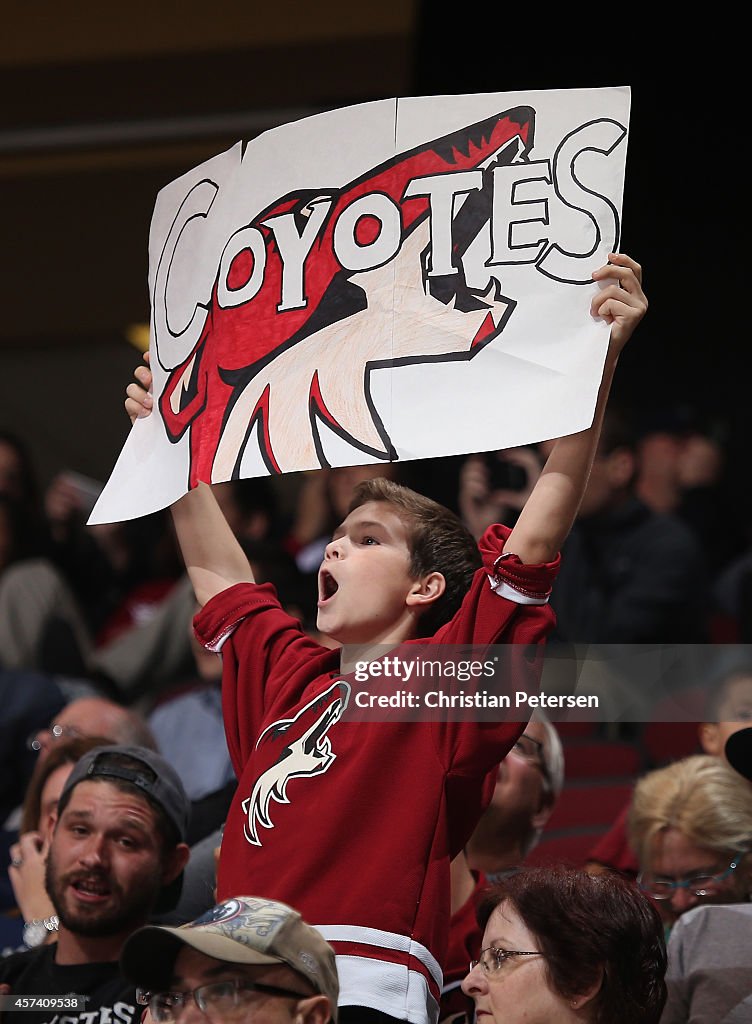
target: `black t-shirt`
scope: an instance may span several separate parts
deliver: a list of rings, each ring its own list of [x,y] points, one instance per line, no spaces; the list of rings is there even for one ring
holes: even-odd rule
[[[134,987],[125,981],[121,974],[117,962],[95,963],[79,965],[59,965],[55,963],[55,944],[13,954],[0,960],[0,985],[9,984],[12,996],[62,996],[74,994],[85,997],[85,1008],[73,1009],[60,1006],[31,1010],[19,1010],[7,1009],[0,1013],[0,1024],[138,1024],[142,1008],[136,1004]]]

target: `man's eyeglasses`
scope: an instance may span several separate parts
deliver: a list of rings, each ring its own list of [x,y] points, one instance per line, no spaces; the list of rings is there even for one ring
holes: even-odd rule
[[[48,733],[52,741],[57,741],[63,739],[71,739],[83,736],[80,730],[73,726],[69,725],[61,725],[55,724],[48,729],[38,730],[27,738],[26,743],[27,749],[37,752],[42,749],[43,744],[40,738],[44,733]]]
[[[638,884],[641,890],[655,900],[669,900],[677,889],[687,889],[696,896],[701,897],[712,894],[719,885],[729,878],[739,865],[745,854],[740,851],[726,869],[716,874],[705,872],[675,880],[671,880],[656,876],[650,872],[643,872],[638,875]]]
[[[470,971],[479,965],[485,974],[492,974],[500,970],[506,960],[513,957],[542,956],[543,954],[538,951],[523,951],[507,950],[491,946],[481,951],[479,959],[470,961]]]
[[[515,754],[534,764],[539,767],[544,768],[544,760],[543,755],[544,747],[543,743],[535,739],[529,735],[524,733],[519,736],[512,749]]]
[[[300,1000],[306,998],[305,994],[277,986],[238,978],[209,983],[187,992],[166,992],[152,993],[138,988],[136,995],[137,1003],[149,1008],[151,1015],[156,1024],[171,1024],[178,1019],[188,1001],[192,998],[200,1011],[215,1024],[239,1018],[247,1014],[257,1001],[257,995],[273,995]]]

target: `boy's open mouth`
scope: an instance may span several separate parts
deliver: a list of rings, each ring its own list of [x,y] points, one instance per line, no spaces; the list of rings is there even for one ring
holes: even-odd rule
[[[339,585],[332,575],[327,570],[322,570],[319,575],[319,604],[323,604],[333,596],[337,592]]]

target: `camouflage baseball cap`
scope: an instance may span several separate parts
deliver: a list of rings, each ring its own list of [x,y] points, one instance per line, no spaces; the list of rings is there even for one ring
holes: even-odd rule
[[[328,996],[332,1009],[332,1019],[336,1024],[339,987],[334,952],[317,930],[304,922],[300,914],[284,903],[253,896],[240,896],[225,900],[192,922],[176,927],[149,925],[134,932],[124,944],[120,961],[122,973],[135,986],[155,993],[169,989],[176,959],[184,944],[212,958],[231,963],[254,965],[285,964],[308,980],[316,992]]]

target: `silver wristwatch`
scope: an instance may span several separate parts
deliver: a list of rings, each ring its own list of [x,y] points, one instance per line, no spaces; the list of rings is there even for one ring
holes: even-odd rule
[[[28,948],[36,947],[44,943],[52,932],[57,932],[59,927],[59,918],[55,915],[42,919],[33,919],[25,923],[23,931],[23,944]]]

